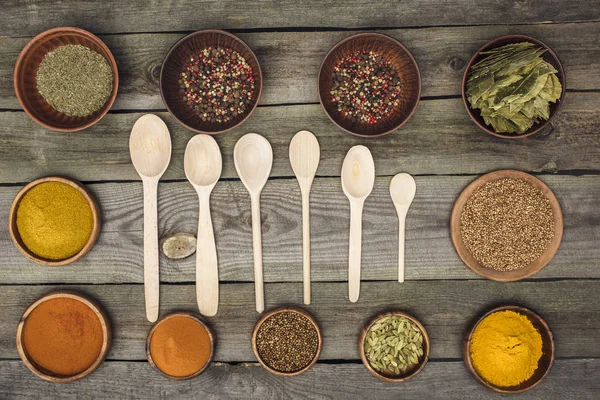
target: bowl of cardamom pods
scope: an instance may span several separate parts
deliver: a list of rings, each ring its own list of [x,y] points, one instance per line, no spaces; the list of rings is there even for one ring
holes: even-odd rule
[[[473,55],[464,72],[462,86],[462,98],[469,116],[481,129],[494,136],[513,139],[522,138],[538,133],[548,126],[563,104],[565,95],[565,73],[559,58],[551,48],[541,41],[526,35],[506,35],[493,40],[486,44]]]
[[[374,376],[386,382],[403,382],[412,378],[422,371],[427,363],[430,353],[430,340],[426,329],[413,315],[400,311],[389,311],[378,314],[363,327],[359,341],[359,352],[363,363]]]

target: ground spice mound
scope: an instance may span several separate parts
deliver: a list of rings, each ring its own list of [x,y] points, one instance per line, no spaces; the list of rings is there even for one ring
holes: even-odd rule
[[[257,332],[256,341],[257,350],[261,360],[274,370],[286,373],[296,372],[308,366],[314,359],[318,351],[318,334],[315,327],[308,318],[301,314],[294,312],[281,312],[273,315],[264,321]]]
[[[489,182],[476,189],[466,202],[461,214],[461,235],[463,243],[481,265],[498,271],[508,271],[523,268],[538,259],[548,247],[554,236],[554,219],[551,204],[539,189],[521,179],[507,178]]]

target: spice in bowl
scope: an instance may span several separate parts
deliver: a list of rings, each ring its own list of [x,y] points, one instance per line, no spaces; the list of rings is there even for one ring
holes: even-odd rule
[[[554,217],[550,200],[537,188],[523,179],[504,178],[485,183],[475,190],[467,200],[460,216],[460,230],[463,243],[476,260],[484,267],[499,271],[510,271],[524,268],[541,257],[554,238]]]
[[[402,85],[397,72],[391,63],[380,54],[374,51],[360,50],[341,58],[334,68],[331,78],[332,88],[330,92],[332,100],[337,106],[337,111],[354,123],[374,124],[391,115],[400,103],[400,97],[402,90]]]
[[[86,117],[100,110],[109,99],[112,93],[114,76],[109,62],[100,54],[86,46],[78,45],[63,45],[46,54],[36,73],[36,79],[37,89],[41,96],[57,111],[71,117]]]
[[[316,361],[321,351],[321,336],[316,322],[310,315],[303,311],[294,309],[275,310],[266,315],[258,322],[253,335],[253,347],[257,360],[271,372],[282,375],[295,375],[303,372],[310,368]]]
[[[543,354],[542,349],[543,344],[542,337],[527,316],[511,310],[505,310],[492,313],[479,322],[475,328],[470,339],[469,354],[473,367],[479,376],[489,383],[497,387],[504,388],[519,385],[532,377],[537,369],[539,361]]]
[[[198,114],[202,121],[217,123],[226,123],[248,112],[251,107],[255,86],[252,68],[243,56],[230,48],[214,47],[210,46],[201,50],[190,58],[182,73],[178,82],[180,86],[180,93],[186,104]]]

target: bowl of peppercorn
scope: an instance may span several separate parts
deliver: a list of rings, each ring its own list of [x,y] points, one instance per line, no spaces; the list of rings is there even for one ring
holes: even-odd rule
[[[377,33],[361,33],[349,37],[336,44],[327,54],[320,68],[318,79],[318,93],[322,107],[333,123],[346,132],[363,137],[379,137],[394,131],[407,122],[417,108],[421,92],[421,76],[415,59],[406,47],[392,37]]]
[[[218,134],[234,128],[244,122],[256,108],[262,92],[262,72],[257,58],[248,45],[232,34],[219,30],[201,30],[186,36],[177,42],[166,55],[161,69],[160,80],[161,96],[169,112],[182,124],[192,131],[208,134]]]

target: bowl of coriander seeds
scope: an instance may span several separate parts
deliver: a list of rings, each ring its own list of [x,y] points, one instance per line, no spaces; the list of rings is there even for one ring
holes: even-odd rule
[[[363,363],[374,376],[386,382],[403,382],[412,378],[422,371],[427,363],[430,353],[430,340],[426,329],[413,315],[400,311],[389,311],[377,315],[363,327],[359,340],[359,352]]]

